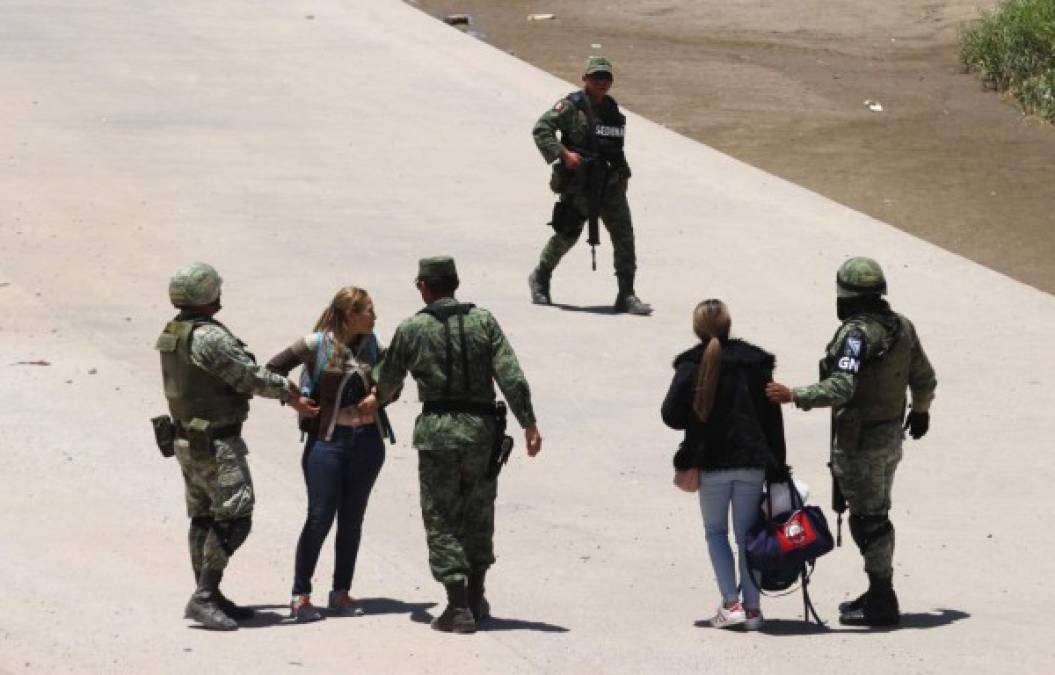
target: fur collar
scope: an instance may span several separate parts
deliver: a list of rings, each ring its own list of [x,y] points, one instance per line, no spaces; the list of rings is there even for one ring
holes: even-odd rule
[[[731,338],[722,345],[722,363],[749,366],[761,366],[771,369],[775,368],[775,356],[759,347],[738,338]],[[705,345],[701,342],[694,347],[679,354],[674,360],[673,367],[677,368],[684,363],[689,362],[696,364],[700,362]]]

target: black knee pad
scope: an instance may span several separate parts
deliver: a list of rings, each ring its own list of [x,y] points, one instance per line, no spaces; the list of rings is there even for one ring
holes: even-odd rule
[[[250,533],[252,521],[250,516],[234,520],[231,524],[231,530],[227,542],[226,552],[230,555],[244,543]]]
[[[213,521],[212,528],[219,540],[221,546],[228,556],[232,555],[246,540],[251,529],[251,516],[227,521]]]
[[[872,544],[887,536],[893,536],[894,528],[887,514],[875,515],[851,515],[849,520],[851,535],[863,555]]]
[[[190,524],[191,529],[195,529],[199,530],[204,529],[208,529],[213,526],[214,519],[210,516],[199,516],[195,517],[191,517]]]

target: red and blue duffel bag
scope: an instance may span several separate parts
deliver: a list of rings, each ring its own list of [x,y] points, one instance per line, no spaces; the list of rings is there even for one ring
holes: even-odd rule
[[[764,572],[798,569],[803,565],[833,550],[834,541],[823,512],[819,506],[804,505],[792,482],[789,486],[792,500],[792,511],[771,518],[761,514],[759,521],[749,530],[746,540],[746,553],[750,568]],[[772,492],[771,487],[767,485],[767,498]]]

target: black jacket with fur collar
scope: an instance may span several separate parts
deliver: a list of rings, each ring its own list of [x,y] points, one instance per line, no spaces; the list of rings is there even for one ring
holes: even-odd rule
[[[704,470],[751,468],[779,469],[785,466],[786,448],[780,406],[769,402],[764,393],[765,385],[772,380],[775,359],[773,355],[743,340],[730,339],[722,344],[721,367],[713,410],[707,422],[701,422],[693,409],[697,374],[704,347],[703,343],[677,356],[674,361],[675,373],[661,410],[664,422],[671,428],[685,430],[684,439],[674,458],[675,469],[697,468]]]

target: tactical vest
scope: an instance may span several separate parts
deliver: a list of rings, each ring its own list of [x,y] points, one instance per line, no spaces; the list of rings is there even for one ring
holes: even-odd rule
[[[210,319],[171,320],[158,338],[155,347],[160,352],[165,394],[171,415],[176,421],[185,425],[195,418],[218,422],[244,419],[248,416],[250,396],[240,393],[222,380],[194,364],[191,358],[191,345],[193,332],[200,326],[207,325],[224,326]]]
[[[444,400],[464,400],[470,392],[468,343],[465,330],[464,318],[476,305],[469,303],[461,303],[454,305],[448,305],[440,307],[427,307],[419,311],[419,314],[427,314],[443,324],[445,336],[445,383]],[[454,373],[453,362],[453,345],[451,331],[451,317],[456,317],[459,325],[460,340],[462,383],[462,398],[455,396],[453,392]]]
[[[619,163],[623,162],[623,151],[625,139],[626,117],[619,111],[617,102],[609,96],[606,103],[592,106],[594,123],[594,135],[596,142],[596,148],[591,149],[607,160]],[[589,124],[590,116],[587,112],[588,101],[584,90],[577,90],[566,97],[576,108],[586,114]]]
[[[897,314],[898,324],[893,334],[887,333],[887,339],[870,349],[878,348],[878,352],[869,356],[862,364],[856,378],[855,394],[845,407],[855,410],[860,422],[873,422],[886,421],[902,418],[906,403],[906,389],[908,385],[913,345],[912,333],[907,319]]]

